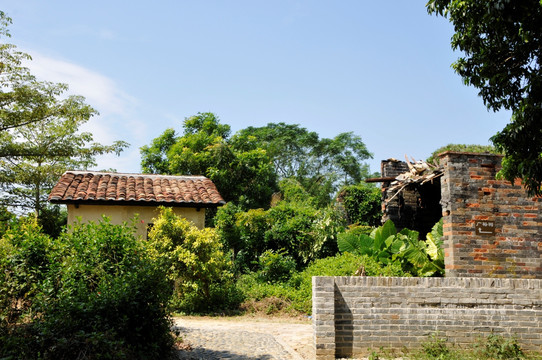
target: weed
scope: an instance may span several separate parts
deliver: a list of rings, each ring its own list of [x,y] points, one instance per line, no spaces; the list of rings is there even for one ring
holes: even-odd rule
[[[517,342],[516,338],[505,338],[501,335],[491,333],[485,340],[484,344],[481,348],[481,353],[484,357],[489,358],[493,358],[499,360],[517,360],[525,358],[524,354]]]

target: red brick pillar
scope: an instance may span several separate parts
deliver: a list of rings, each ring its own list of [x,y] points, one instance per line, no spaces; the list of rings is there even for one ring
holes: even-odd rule
[[[440,154],[440,162],[444,167],[444,174],[441,180],[441,202],[443,211],[446,277],[503,277],[542,278],[542,243],[540,207],[540,198],[529,197],[519,181],[514,184],[503,180],[496,180],[495,176],[500,168],[502,157],[497,155],[449,152]]]

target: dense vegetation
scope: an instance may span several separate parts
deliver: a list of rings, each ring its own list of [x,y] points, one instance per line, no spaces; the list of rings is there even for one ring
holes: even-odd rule
[[[18,50],[16,46],[4,41],[11,36],[8,27],[12,20],[0,10],[0,219],[6,207],[22,212],[33,211],[46,232],[57,237],[61,228],[66,223],[61,208],[48,205],[46,200],[50,191],[63,172],[75,169],[82,170],[96,165],[95,156],[112,152],[118,154],[129,144],[118,140],[111,145],[104,145],[94,142],[92,133],[80,131],[81,126],[89,121],[97,112],[80,96],[67,95],[68,85],[38,80],[22,63],[31,60],[31,56]]]
[[[397,232],[392,222],[380,226],[380,190],[362,181],[372,175],[364,161],[372,156],[359,136],[347,131],[328,139],[296,124],[270,123],[261,127],[250,126],[235,133],[213,113],[199,113],[184,120],[181,134],[169,128],[141,150],[144,173],[204,175],[213,180],[228,204],[209,215],[207,228],[200,230],[168,209],[162,209],[145,243],[135,238],[129,225],[113,225],[106,219],[99,223],[77,224],[66,232],[66,210],[46,205],[44,199],[59,175],[70,167],[82,169],[95,165],[95,155],[121,151],[127,144],[120,141],[108,146],[94,143],[91,135],[77,130],[97,112],[77,96],[64,96],[68,86],[38,81],[21,63],[31,57],[17,50],[14,45],[1,43],[0,52],[0,290],[0,358],[49,359],[167,359],[172,353],[175,337],[170,331],[170,313],[197,313],[249,312],[311,314],[311,276],[443,276],[442,225],[440,221],[422,242],[417,232],[406,229]],[[520,358],[521,352],[514,342],[490,337],[477,357],[500,358],[506,354]],[[453,359],[461,357],[437,337],[424,348],[422,359]],[[538,112],[536,101],[527,96],[514,110],[517,123],[504,130],[512,132]],[[516,176],[521,164],[503,134],[493,138],[506,155],[505,176]],[[492,147],[449,145],[436,151],[495,151]],[[9,37],[8,26],[11,20],[0,10],[0,37]],[[24,207],[34,211],[34,217],[18,217],[11,210]],[[433,0],[434,11],[442,14],[449,6],[447,1]],[[533,168],[531,190],[537,193],[537,168]],[[373,360],[385,356],[374,352]]]
[[[137,240],[129,227],[110,224],[107,219],[97,224],[78,224],[55,240],[44,233],[34,219],[22,219],[7,229],[0,240],[0,345],[0,358],[29,359],[132,359],[167,358],[171,355],[174,338],[170,332],[170,321],[166,306],[172,289],[166,281],[165,271],[154,262],[143,242]]]
[[[199,113],[185,119],[182,125],[183,133],[179,136],[174,129],[166,129],[163,134],[153,140],[151,144],[141,148],[142,160],[141,164],[144,172],[168,174],[205,175],[215,183],[226,201],[235,203],[244,210],[259,208],[267,209],[270,205],[273,193],[277,192],[279,181],[287,179],[294,180],[312,197],[316,200],[318,206],[324,206],[333,201],[335,193],[341,186],[359,183],[369,175],[368,165],[362,162],[372,157],[359,136],[349,133],[342,133],[331,139],[321,138],[317,134],[299,126],[280,123],[272,123],[260,128],[248,127],[231,136],[230,125],[220,123],[219,119],[214,113]]]

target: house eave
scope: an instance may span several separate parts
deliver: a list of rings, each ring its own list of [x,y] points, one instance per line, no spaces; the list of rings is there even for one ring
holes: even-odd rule
[[[90,201],[86,200],[60,200],[50,199],[49,202],[53,204],[89,205],[108,206],[145,206],[156,207],[160,206],[169,207],[194,208],[217,208],[226,204],[225,200],[218,203],[188,202],[160,201],[146,200],[130,200],[126,201],[110,200],[94,200]]]

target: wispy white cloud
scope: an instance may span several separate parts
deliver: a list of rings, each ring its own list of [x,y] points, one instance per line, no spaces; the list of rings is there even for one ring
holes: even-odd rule
[[[32,51],[28,51],[32,56],[32,61],[25,64],[38,79],[46,81],[65,83],[69,85],[69,94],[84,96],[87,103],[101,113],[82,126],[80,130],[92,133],[95,141],[105,144],[109,144],[116,140],[123,140],[133,145],[122,153],[120,157],[110,155],[98,157],[98,168],[114,168],[120,171],[129,171],[133,172],[139,170],[139,151],[136,145],[144,141],[148,126],[137,116],[138,100],[121,89],[113,79],[74,63],[64,60],[54,58]]]
[[[126,116],[130,108],[137,104],[136,99],[119,89],[113,80],[103,75],[73,63],[66,61],[52,58],[32,51],[32,60],[26,65],[32,70],[30,71],[40,79],[49,81],[65,83],[69,85],[70,93],[75,94],[83,95],[92,106],[96,108],[101,112]]]

